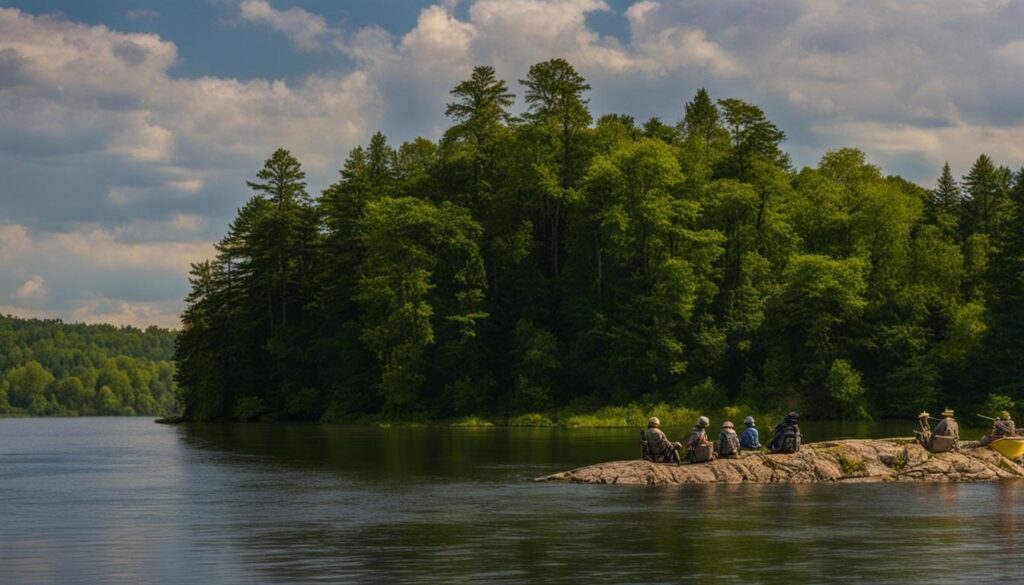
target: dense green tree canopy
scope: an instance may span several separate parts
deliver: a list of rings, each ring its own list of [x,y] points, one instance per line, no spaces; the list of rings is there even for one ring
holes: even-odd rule
[[[1024,398],[1024,302],[1024,171],[1015,175],[983,154],[958,183],[947,164],[932,191],[885,173],[856,148],[826,151],[816,166],[795,170],[782,147],[786,136],[757,105],[730,97],[716,101],[704,88],[675,112],[642,123],[625,114],[590,115],[587,81],[563,58],[530,66],[522,84],[524,114],[512,116],[515,97],[491,67],[477,67],[453,89],[445,111],[453,123],[438,145],[422,138],[394,147],[379,132],[341,163],[340,178],[314,199],[308,196],[300,163],[284,150],[275,151],[249,185],[254,192],[217,247],[218,257],[193,266],[190,295],[177,343],[179,398],[185,412],[199,418],[356,418],[363,415],[511,415],[560,407],[662,400],[702,409],[737,404],[756,410],[797,409],[818,417],[904,416],[944,406],[1008,405]],[[8,369],[4,398],[27,409],[52,397],[101,405],[122,399],[137,382],[104,369],[76,384],[26,358]]]
[[[173,332],[154,327],[143,330],[102,325],[65,324],[56,320],[19,319],[0,315],[0,415],[17,414],[70,416],[87,415],[168,415],[176,410],[173,356],[175,336]]]

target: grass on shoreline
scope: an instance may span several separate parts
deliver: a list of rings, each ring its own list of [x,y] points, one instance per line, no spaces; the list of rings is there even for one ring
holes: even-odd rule
[[[628,428],[645,427],[650,416],[658,416],[663,427],[688,427],[693,425],[699,415],[709,416],[714,424],[730,419],[739,427],[744,417],[750,415],[766,420],[778,418],[778,413],[755,413],[742,405],[707,411],[700,411],[688,407],[672,405],[665,403],[648,404],[632,403],[625,406],[605,406],[589,412],[580,412],[567,409],[556,410],[544,413],[534,412],[505,417],[470,416],[447,420],[415,419],[365,419],[358,421],[384,427],[401,426],[445,426],[465,428],[507,427],[568,428]]]

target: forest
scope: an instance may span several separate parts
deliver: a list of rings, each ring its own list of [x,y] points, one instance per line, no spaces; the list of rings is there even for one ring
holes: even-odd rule
[[[173,357],[175,333],[158,327],[138,328],[103,325],[65,324],[58,320],[22,319],[0,315],[0,415],[65,416],[106,415],[165,415],[177,412]]]
[[[605,406],[664,403],[698,410],[736,406],[762,413],[795,408],[808,417],[852,419],[912,416],[924,408],[1013,408],[1024,392],[1024,170],[1013,171],[982,153],[959,179],[948,164],[929,188],[886,173],[855,148],[824,151],[815,167],[795,168],[783,147],[786,136],[757,105],[735,98],[716,99],[702,88],[667,117],[638,122],[628,115],[608,114],[594,119],[588,105],[589,83],[563,58],[532,65],[514,87],[483,65],[453,88],[445,112],[451,123],[438,142],[420,138],[394,146],[379,132],[341,161],[338,181],[311,196],[300,162],[284,149],[276,150],[248,183],[251,193],[209,260],[192,265],[191,289],[176,346],[178,399],[185,414],[201,420],[353,420],[368,416],[447,418],[465,416],[509,417],[569,408],[580,412]],[[522,95],[522,113],[514,116],[515,89]]]

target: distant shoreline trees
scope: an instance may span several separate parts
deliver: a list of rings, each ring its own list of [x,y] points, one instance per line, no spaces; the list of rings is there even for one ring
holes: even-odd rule
[[[453,89],[446,111],[453,123],[438,144],[422,138],[393,147],[380,132],[348,154],[337,182],[310,198],[299,162],[285,150],[275,151],[249,185],[254,192],[217,246],[217,258],[192,266],[190,293],[175,351],[180,404],[197,419],[347,419],[369,414],[444,417],[481,414],[510,415],[556,408],[664,401],[701,409],[740,404],[756,410],[798,409],[813,417],[904,416],[945,405],[1011,404],[1024,396],[1024,318],[1020,280],[1024,271],[1024,172],[1014,173],[982,154],[960,183],[946,165],[934,191],[884,173],[855,148],[826,151],[816,168],[794,169],[781,146],[785,136],[756,105],[736,99],[713,100],[704,88],[680,109],[677,126],[613,113],[592,121],[586,80],[562,58],[533,65],[520,84],[528,110],[519,118],[509,113],[516,96],[490,67],[480,66]]]
[[[175,332],[157,327],[141,329],[108,325],[65,324],[57,320],[22,319],[0,315],[0,415],[62,416],[111,415],[167,415],[177,411],[173,357]]]

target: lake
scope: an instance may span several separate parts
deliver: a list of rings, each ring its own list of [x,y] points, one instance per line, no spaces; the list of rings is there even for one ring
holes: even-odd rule
[[[1024,569],[1024,483],[713,486],[605,486],[531,482],[535,476],[606,460],[637,457],[636,429],[381,428],[337,425],[158,425],[143,418],[83,418],[79,419],[0,419],[0,583],[591,583],[912,582],[965,578],[981,582],[1018,581]],[[805,439],[907,435],[915,422],[869,425],[803,424]]]

